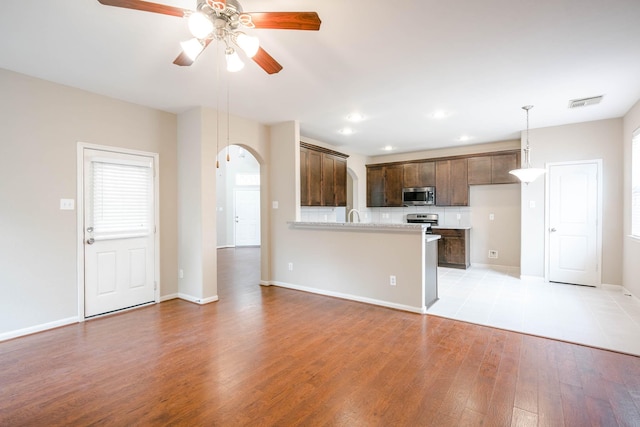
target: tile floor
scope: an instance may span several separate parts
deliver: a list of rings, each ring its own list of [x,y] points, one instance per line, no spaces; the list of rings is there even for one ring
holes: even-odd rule
[[[640,356],[640,301],[617,290],[551,283],[535,280],[520,279],[517,269],[504,267],[472,267],[466,270],[439,267],[439,300],[428,310],[429,314],[586,345]]]

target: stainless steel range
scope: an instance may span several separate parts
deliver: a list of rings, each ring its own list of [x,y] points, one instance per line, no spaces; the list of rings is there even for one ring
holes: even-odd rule
[[[427,225],[425,232],[427,234],[432,234],[432,226],[438,226],[438,214],[428,213],[418,213],[416,214],[407,214],[406,219],[406,223],[419,223]]]

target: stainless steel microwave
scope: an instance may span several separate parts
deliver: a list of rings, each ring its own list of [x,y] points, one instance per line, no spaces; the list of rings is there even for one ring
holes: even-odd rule
[[[435,187],[411,187],[407,188],[403,188],[402,197],[404,207],[405,206],[416,206],[435,205],[436,196],[435,193]]]

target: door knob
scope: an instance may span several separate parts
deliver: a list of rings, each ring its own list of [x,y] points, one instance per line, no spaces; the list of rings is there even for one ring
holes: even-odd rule
[[[92,245],[95,241],[96,240],[92,237],[88,239],[87,239],[86,243],[90,245]]]
[[[554,227],[553,227],[548,231],[552,232],[556,232],[558,230]]]

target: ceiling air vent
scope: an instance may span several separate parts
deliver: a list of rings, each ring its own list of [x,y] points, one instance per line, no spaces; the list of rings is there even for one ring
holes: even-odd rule
[[[588,106],[597,104],[601,102],[603,98],[603,94],[599,96],[591,97],[587,98],[571,100],[570,99],[568,108],[575,108]]]

